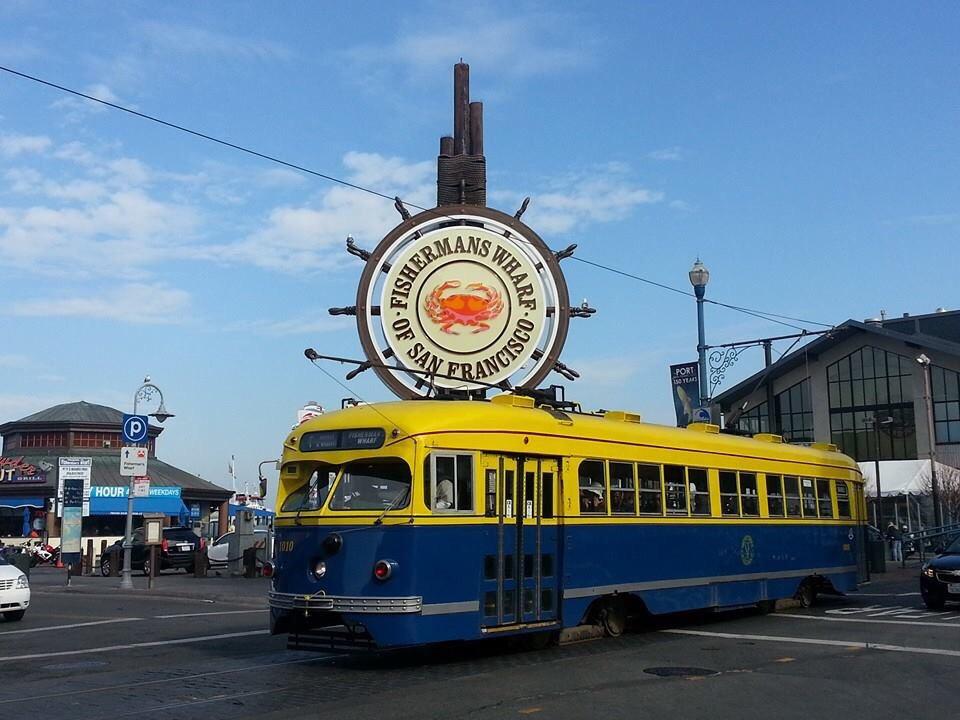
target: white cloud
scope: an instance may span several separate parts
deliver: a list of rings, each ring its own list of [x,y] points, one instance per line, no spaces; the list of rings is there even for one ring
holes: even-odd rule
[[[65,111],[64,120],[69,123],[79,122],[89,114],[104,112],[108,108],[104,104],[72,95],[68,95],[58,99],[51,104],[51,108]],[[103,83],[96,83],[83,88],[82,93],[99,100],[132,108],[137,106],[123,103],[110,87]]]
[[[641,187],[625,178],[625,168],[618,166],[603,166],[588,173],[576,173],[551,181],[548,191],[531,193],[531,204],[523,220],[543,234],[563,234],[583,227],[590,223],[623,220],[638,206],[662,202],[664,198],[664,193]],[[521,198],[518,194],[506,192],[492,194],[506,206],[518,205]]]
[[[3,355],[0,355],[0,368],[13,368],[13,369],[29,367],[30,363],[29,358],[23,355],[11,354],[7,354]]]
[[[676,161],[684,159],[686,155],[686,151],[684,148],[677,146],[673,146],[652,151],[647,155],[650,159],[662,161]]]
[[[214,55],[226,57],[237,57],[250,60],[264,61],[289,60],[292,54],[286,46],[271,41],[249,39],[217,33],[200,27],[172,24],[155,21],[149,21],[140,24],[140,35],[152,51],[161,55],[177,54]]]
[[[105,319],[137,324],[182,324],[190,307],[190,296],[185,290],[168,287],[160,283],[149,284],[131,283],[108,291],[100,296],[78,296],[22,301],[12,304],[9,314],[21,316],[64,317],[81,317],[100,320]],[[129,308],[137,308],[134,313]]]
[[[53,144],[49,137],[44,136],[13,134],[0,134],[0,155],[10,158],[23,154],[36,153],[43,153]]]
[[[233,331],[250,332],[262,335],[273,336],[310,335],[321,333],[342,331],[346,329],[352,330],[356,327],[351,318],[335,318],[329,315],[326,308],[318,308],[314,313],[300,317],[281,320],[260,320],[238,323],[231,325],[226,329]]]

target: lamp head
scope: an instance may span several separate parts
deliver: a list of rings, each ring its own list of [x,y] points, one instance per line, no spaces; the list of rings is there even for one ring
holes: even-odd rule
[[[162,424],[166,420],[175,416],[174,414],[167,411],[164,404],[161,399],[161,403],[159,407],[156,412],[150,414],[150,416],[155,418],[155,419]]]
[[[924,354],[922,354],[915,360],[920,364],[924,366],[929,366],[931,362],[930,358]]]
[[[698,258],[689,272],[688,276],[692,286],[696,288],[699,287],[705,287],[709,280],[709,271],[702,262]]]

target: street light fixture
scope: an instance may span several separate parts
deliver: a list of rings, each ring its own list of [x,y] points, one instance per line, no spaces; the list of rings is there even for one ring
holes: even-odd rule
[[[942,527],[943,523],[939,495],[939,488],[936,464],[936,446],[935,423],[932,398],[931,361],[924,353],[915,359],[923,367],[924,383],[924,397],[929,437],[929,448],[931,487],[935,527]]]
[[[129,480],[124,540],[123,545],[123,563],[120,589],[129,590],[133,589],[131,573],[133,521],[133,493],[134,479],[132,475]],[[166,410],[161,390],[151,382],[150,376],[146,376],[142,384],[134,394],[133,415],[137,414],[139,400],[150,401],[156,393],[160,400],[158,410],[149,415],[161,423],[175,415]],[[149,436],[146,441],[149,445]]]
[[[875,476],[877,497],[874,506],[874,523],[877,528],[881,530],[882,516],[882,500],[880,476],[880,438],[879,431],[881,425],[890,425],[894,423],[894,418],[889,416],[881,418],[875,414],[871,417],[864,418],[864,422],[872,425],[874,430],[875,440]]]
[[[690,282],[694,289],[697,303],[698,325],[698,349],[700,396],[700,408],[706,408],[709,403],[709,393],[706,363],[706,353],[707,347],[705,342],[704,319],[704,302],[705,290],[710,275],[708,270],[698,257],[688,274]]]

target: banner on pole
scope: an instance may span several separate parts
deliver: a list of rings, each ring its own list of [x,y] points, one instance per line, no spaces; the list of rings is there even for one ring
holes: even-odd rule
[[[670,366],[671,384],[671,391],[674,399],[677,427],[684,427],[697,420],[697,412],[700,402],[699,363],[695,361]]]

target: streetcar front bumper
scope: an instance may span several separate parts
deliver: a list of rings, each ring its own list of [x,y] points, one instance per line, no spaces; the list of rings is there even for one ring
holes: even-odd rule
[[[279,610],[326,611],[344,613],[406,614],[422,612],[422,596],[394,597],[362,597],[334,596],[317,593],[312,594],[294,593],[285,593],[272,591],[268,594],[270,608]]]

